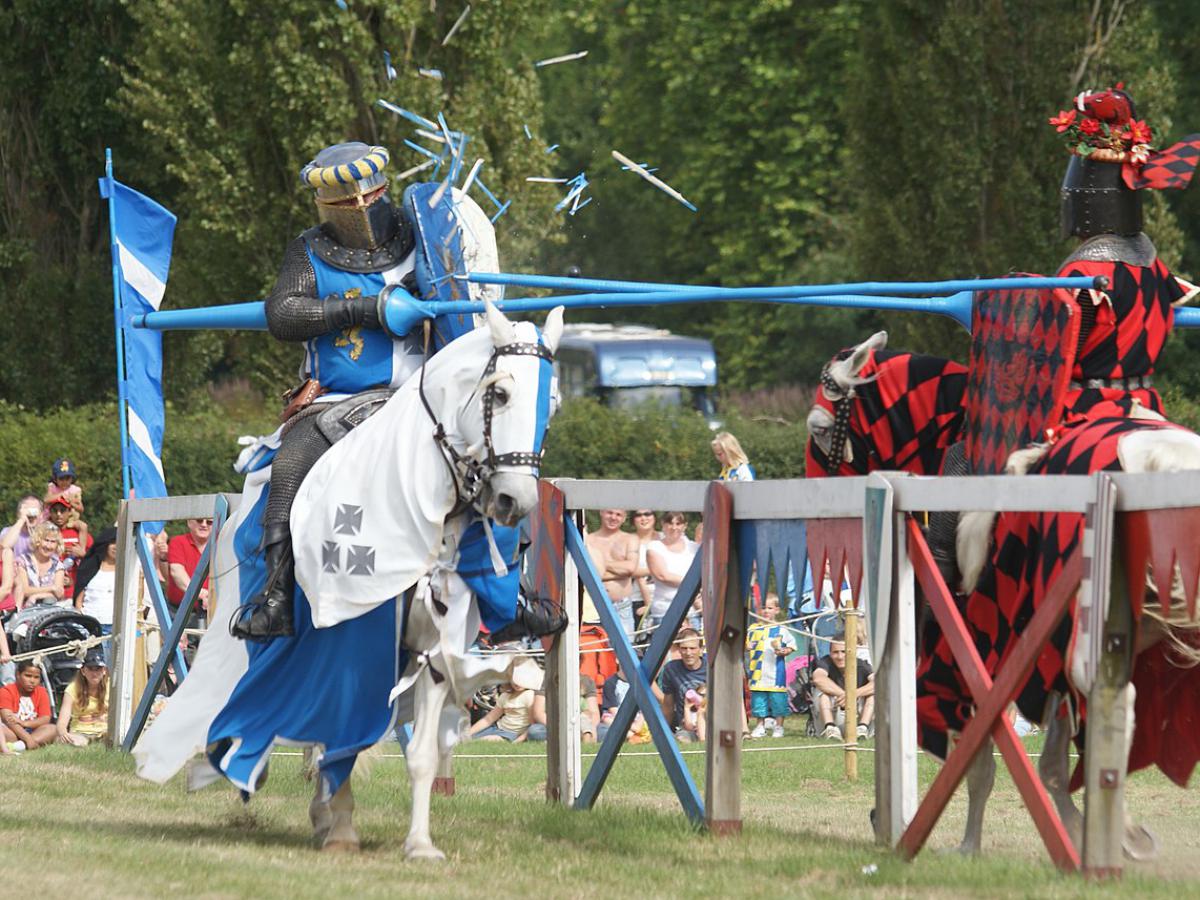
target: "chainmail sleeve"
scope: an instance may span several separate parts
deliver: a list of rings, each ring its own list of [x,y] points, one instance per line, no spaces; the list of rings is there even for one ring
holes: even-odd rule
[[[298,237],[288,244],[275,286],[265,302],[268,330],[276,339],[298,342],[322,335],[328,331],[323,301],[317,295],[316,275],[307,253],[303,239]]]
[[[958,592],[961,579],[961,575],[957,564],[956,539],[959,512],[930,512],[927,539],[931,553],[946,584],[953,591]],[[961,476],[971,474],[969,460],[967,459],[965,442],[960,441],[952,445],[946,452],[941,474],[947,476]]]

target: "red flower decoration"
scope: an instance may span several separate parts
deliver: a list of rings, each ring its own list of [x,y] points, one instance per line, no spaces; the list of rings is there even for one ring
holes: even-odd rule
[[[1119,138],[1129,141],[1133,144],[1149,144],[1152,140],[1152,131],[1149,125],[1143,120],[1131,120],[1128,124],[1125,130],[1120,133]]]
[[[1086,135],[1094,135],[1099,133],[1101,129],[1101,124],[1098,119],[1090,118],[1085,118],[1079,123],[1079,131]]]
[[[1076,111],[1073,109],[1061,111],[1058,116],[1052,117],[1048,120],[1049,124],[1056,126],[1057,132],[1062,133],[1074,123],[1076,116]]]

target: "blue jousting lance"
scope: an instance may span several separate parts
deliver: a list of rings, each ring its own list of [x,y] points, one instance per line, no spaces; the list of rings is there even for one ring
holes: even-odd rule
[[[575,295],[515,298],[497,301],[495,306],[507,312],[545,311],[562,304],[568,308],[607,308],[726,301],[752,301],[838,308],[925,312],[949,316],[969,330],[974,290],[1062,288],[1077,289],[1104,289],[1103,279],[1083,277],[1059,278],[1023,277],[933,282],[868,282],[841,284],[742,288],[724,288],[489,273],[473,273],[462,278],[475,283],[490,283],[593,291]],[[159,330],[221,329],[266,330],[266,314],[262,301],[228,305],[153,312],[134,320],[134,326]],[[483,304],[479,301],[428,301],[420,304],[431,316],[482,312]],[[1181,327],[1200,327],[1200,310],[1177,310],[1175,324]],[[399,315],[405,304],[398,300],[389,304],[385,296],[385,315],[394,308]],[[933,293],[955,291],[949,296],[901,296],[907,293]]]

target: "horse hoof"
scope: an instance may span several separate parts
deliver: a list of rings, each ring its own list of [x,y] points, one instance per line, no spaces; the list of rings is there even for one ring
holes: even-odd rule
[[[322,852],[337,854],[357,853],[361,850],[360,845],[357,841],[343,840],[332,840],[327,842],[320,848]]]
[[[1142,862],[1151,860],[1157,857],[1159,850],[1159,844],[1154,834],[1144,826],[1140,825],[1127,825],[1122,843],[1125,856],[1134,861]]]
[[[406,859],[410,861],[426,860],[433,861],[443,861],[447,858],[444,853],[431,844],[416,845],[406,846],[405,851]]]

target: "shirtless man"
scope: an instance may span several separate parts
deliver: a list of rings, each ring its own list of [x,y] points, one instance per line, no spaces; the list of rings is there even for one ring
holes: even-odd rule
[[[633,575],[638,565],[639,541],[635,534],[620,530],[627,517],[625,511],[618,509],[605,509],[600,512],[600,529],[586,536],[586,545],[601,576],[605,589],[613,603],[626,634],[632,637],[634,629],[633,608]]]

